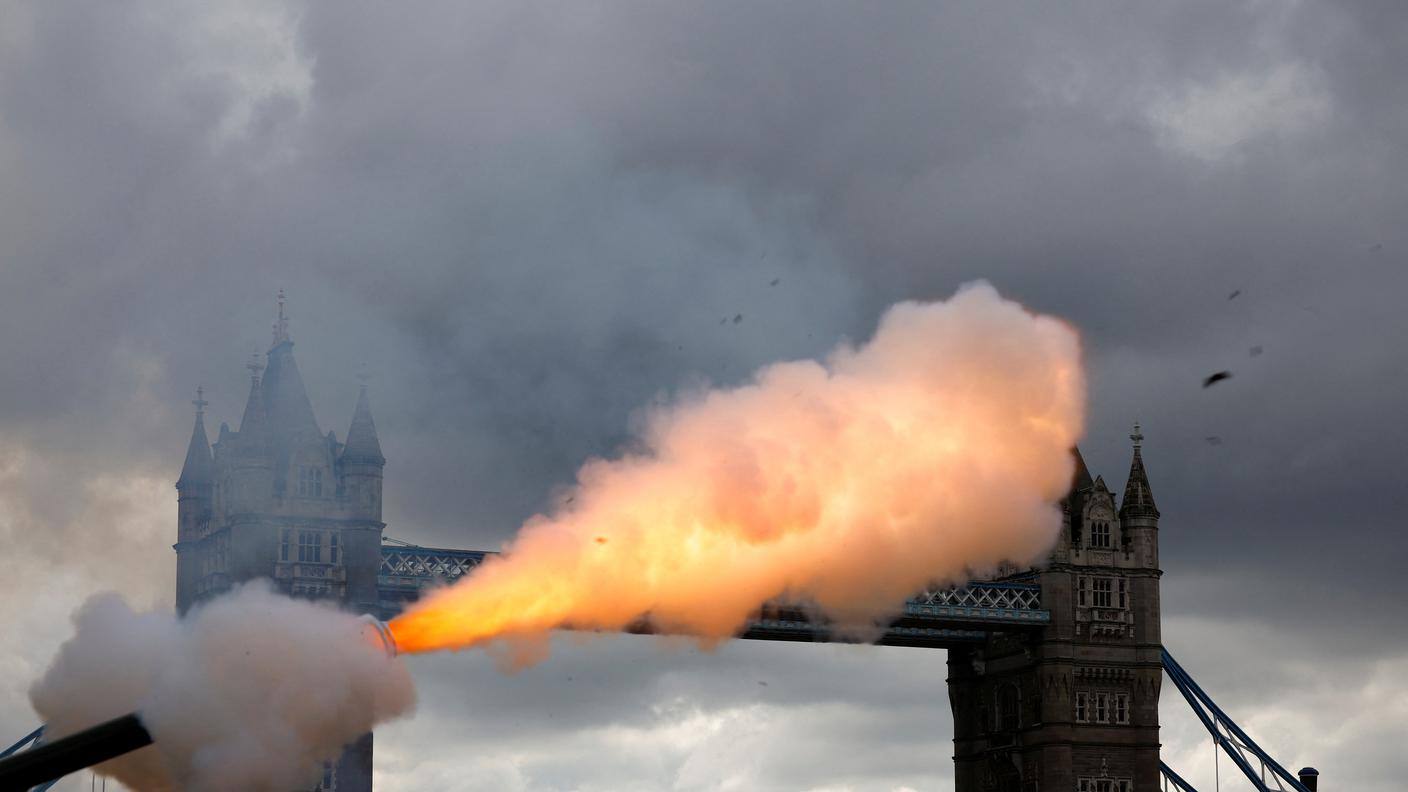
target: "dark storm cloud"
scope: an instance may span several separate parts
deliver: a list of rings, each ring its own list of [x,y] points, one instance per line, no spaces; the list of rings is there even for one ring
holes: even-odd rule
[[[298,356],[323,428],[344,434],[363,365],[388,458],[388,534],[433,544],[488,547],[506,538],[588,455],[608,453],[626,438],[633,411],[668,390],[699,381],[734,382],[767,360],[820,354],[842,336],[863,337],[884,305],[897,299],[941,296],[979,276],[1040,310],[1068,316],[1085,334],[1093,393],[1087,459],[1119,492],[1128,460],[1128,424],[1140,418],[1162,529],[1169,645],[1231,640],[1225,625],[1248,623],[1353,650],[1358,666],[1405,653],[1403,616],[1375,607],[1405,556],[1398,454],[1408,441],[1405,328],[1408,93],[1408,15],[1394,3],[1183,3],[1121,8],[1078,2],[1039,7],[713,3],[690,6],[316,3],[191,9],[179,4],[48,3],[7,5],[0,30],[0,365],[8,374],[0,407],[0,539],[15,549],[3,570],[35,599],[34,641],[51,641],[75,594],[101,584],[169,597],[171,525],[141,528],[146,515],[171,516],[170,504],[142,505],[176,477],[196,383],[207,385],[212,430],[238,418],[247,387],[242,364],[267,346],[274,290],[288,289]],[[632,658],[583,695],[549,684],[471,682],[504,717],[521,703],[520,718],[576,701],[542,736],[578,734],[593,718],[654,734],[679,720],[641,714],[685,689],[705,712],[733,708],[734,657]],[[582,753],[523,759],[484,788],[548,788]],[[817,684],[790,694],[768,685],[780,734],[800,707],[827,701]],[[902,704],[871,685],[844,700],[863,724]],[[928,779],[882,780],[868,764],[856,786],[932,785],[948,773],[939,747]],[[431,686],[452,686],[459,656],[430,664]],[[1215,685],[1234,652],[1194,655]],[[759,788],[788,788],[780,764],[747,776]],[[3,724],[19,731],[23,697],[7,689]],[[834,725],[798,758],[834,754]],[[941,655],[915,657],[916,675],[942,674]],[[486,726],[469,713],[459,733],[487,741]],[[1235,376],[1204,391],[1201,379],[1224,368]],[[737,695],[765,690],[745,677]]]

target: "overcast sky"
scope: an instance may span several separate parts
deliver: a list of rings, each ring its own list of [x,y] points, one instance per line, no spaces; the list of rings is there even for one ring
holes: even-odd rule
[[[240,418],[250,353],[267,350],[276,290],[286,288],[296,353],[322,428],[345,434],[364,368],[385,453],[387,535],[430,545],[495,548],[591,455],[610,453],[626,436],[634,409],[683,385],[737,382],[765,361],[818,355],[843,338],[866,338],[884,306],[901,299],[942,298],[975,277],[1082,330],[1092,389],[1086,460],[1118,492],[1128,471],[1130,422],[1139,418],[1161,522],[1165,642],[1198,681],[1289,768],[1317,765],[1329,789],[1401,790],[1408,729],[1408,619],[1404,605],[1408,359],[1408,166],[1408,8],[1396,0],[1098,3],[563,2],[235,2],[8,0],[0,1],[0,372],[0,745],[35,725],[24,693],[70,630],[66,615],[91,592],[115,588],[142,605],[174,601],[175,488],[198,384],[205,385],[210,431]],[[413,659],[423,701],[415,719],[378,731],[379,790],[950,790],[952,744],[942,651],[738,643],[711,654],[635,636],[563,644],[547,663],[506,679],[479,653]],[[1212,787],[1211,743],[1171,687],[1163,697],[1164,758],[1198,786]],[[1226,368],[1233,378],[1203,390],[1202,377]]]

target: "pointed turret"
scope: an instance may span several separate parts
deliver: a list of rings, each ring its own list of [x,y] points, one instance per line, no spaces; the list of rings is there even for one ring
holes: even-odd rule
[[[288,331],[288,318],[284,311],[284,294],[279,291],[278,320],[274,324],[273,343],[267,355],[267,365],[261,386],[261,394],[266,420],[265,452],[270,465],[273,496],[279,500],[287,497],[320,499],[332,493],[323,490],[322,477],[330,473],[334,460],[326,442],[326,437],[319,429],[308,394],[292,352],[294,345]]]
[[[299,432],[308,432],[319,437],[323,436],[318,427],[307,392],[292,354],[293,342],[285,338],[276,344],[268,353],[268,365],[262,383],[262,397],[271,437],[288,438]]]
[[[1119,520],[1127,551],[1145,568],[1158,570],[1158,545],[1159,511],[1156,507],[1142,457],[1141,449],[1143,437],[1139,424],[1135,423],[1133,432],[1130,436],[1133,443],[1133,456],[1129,475],[1119,513]]]
[[[1094,486],[1088,467],[1078,446],[1073,446],[1071,451],[1075,462],[1075,470],[1070,491],[1062,501],[1066,523],[1064,530],[1072,546],[1079,547],[1083,530],[1083,516],[1088,495]]]
[[[370,409],[366,384],[362,383],[351,423],[341,455],[341,459],[344,464],[353,463],[384,465],[386,460],[383,455]]]
[[[1142,457],[1141,450],[1143,436],[1137,421],[1130,439],[1133,441],[1133,456],[1129,475],[1119,513],[1122,521],[1135,518],[1143,518],[1155,520],[1159,519],[1159,512],[1155,504]]]
[[[241,452],[247,455],[263,455],[266,435],[265,428],[267,419],[262,390],[260,374],[264,367],[260,364],[256,352],[251,362],[245,366],[251,373],[250,390],[241,420],[238,435],[239,439],[238,444]]]
[[[1089,489],[1093,486],[1094,483],[1088,467],[1078,446],[1072,447],[1072,453],[1075,459],[1076,467],[1072,487],[1072,492],[1078,492]]]
[[[223,465],[226,458],[225,444],[230,443],[228,476],[221,486],[221,505],[230,514],[253,513],[266,507],[270,492],[270,467],[267,454],[268,420],[262,390],[260,373],[263,369],[256,355],[246,367],[250,372],[250,390],[238,432],[228,434],[222,429],[220,457]]]
[[[320,436],[309,397],[292,354],[293,343],[288,330],[288,318],[285,313],[285,294],[281,289],[278,294],[278,316],[274,325],[272,345],[268,353],[268,365],[263,380],[262,395],[272,437],[277,442],[291,440],[294,434],[305,431]]]
[[[196,407],[196,413],[194,425],[182,471],[175,486],[181,494],[195,493],[197,489],[208,488],[213,481],[213,464],[210,447],[203,422],[203,409],[208,403],[203,398],[203,388],[197,388],[197,399],[192,402]]]
[[[207,403],[203,398],[203,388],[197,388],[197,399],[192,402],[196,408],[195,421],[184,464],[176,485],[178,492],[178,536],[174,548],[177,552],[177,609],[184,614],[194,595],[198,569],[191,551],[209,527],[215,476],[214,464],[203,422],[203,411]]]
[[[349,431],[338,458],[344,504],[351,515],[379,523],[381,519],[383,470],[385,462],[370,409],[365,379],[362,384]]]

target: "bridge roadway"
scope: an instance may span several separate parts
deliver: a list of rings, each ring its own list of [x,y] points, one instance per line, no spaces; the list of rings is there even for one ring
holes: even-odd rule
[[[1040,607],[1040,587],[1029,579],[1019,577],[997,581],[973,582],[965,586],[921,592],[906,602],[902,613],[874,644],[937,648],[981,642],[989,631],[1005,632],[1043,628],[1051,622],[1050,611]],[[450,583],[471,571],[493,552],[383,544],[378,580],[380,617],[388,620],[429,588]],[[801,609],[784,605],[766,605],[740,638],[746,639],[815,642],[853,642],[850,638],[835,634],[828,625],[818,622]],[[650,633],[650,626],[642,624],[631,632]]]

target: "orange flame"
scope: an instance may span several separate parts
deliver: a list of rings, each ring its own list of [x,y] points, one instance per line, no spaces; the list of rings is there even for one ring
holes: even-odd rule
[[[947,302],[897,304],[887,311],[871,341],[857,348],[842,344],[824,361],[783,362],[763,368],[743,387],[692,393],[650,414],[636,450],[614,460],[590,460],[553,513],[530,518],[503,555],[490,559],[454,586],[431,593],[389,625],[402,652],[471,647],[504,638],[516,664],[532,661],[553,628],[619,631],[646,616],[657,629],[718,641],[738,633],[763,602],[780,598],[810,603],[841,624],[874,626],[895,613],[906,597],[929,584],[954,582],[1006,562],[1030,564],[1045,556],[1059,531],[1058,500],[1066,494],[1074,468],[1070,451],[1083,428],[1084,389],[1078,339],[1071,327],[1050,317],[1032,315],[982,283],[967,286]]]

